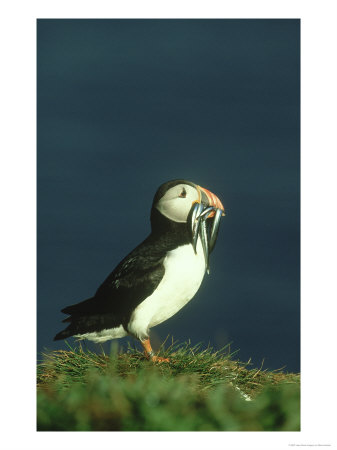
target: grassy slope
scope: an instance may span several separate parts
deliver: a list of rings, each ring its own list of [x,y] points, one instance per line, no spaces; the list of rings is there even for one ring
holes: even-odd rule
[[[154,364],[144,358],[143,354],[129,347],[127,353],[106,355],[83,351],[81,347],[67,351],[55,351],[44,355],[44,360],[38,367],[37,430],[79,430],[172,431],[224,430],[231,431],[265,430],[272,431],[299,431],[299,375],[259,369],[248,369],[249,365],[232,359],[226,348],[219,352],[212,352],[212,348],[201,351],[201,346],[179,345],[173,344],[165,350],[161,348],[159,355],[170,358],[170,363]]]

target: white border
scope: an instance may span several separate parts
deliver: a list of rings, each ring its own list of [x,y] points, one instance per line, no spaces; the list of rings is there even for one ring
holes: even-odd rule
[[[336,174],[336,99],[336,58],[337,50],[336,1],[330,0],[312,1],[308,0],[242,1],[175,1],[166,2],[150,1],[48,1],[23,1],[1,2],[1,106],[2,114],[1,151],[1,187],[3,216],[1,225],[2,271],[3,276],[1,307],[2,329],[1,411],[1,447],[7,450],[27,449],[42,450],[109,448],[118,445],[141,448],[171,448],[173,444],[180,448],[187,444],[196,448],[203,448],[215,445],[231,450],[242,449],[285,449],[291,444],[302,445],[336,445],[336,380],[335,332],[336,308]],[[302,431],[298,433],[249,433],[110,433],[35,432],[35,392],[33,388],[35,375],[35,290],[35,41],[36,18],[301,18],[302,76],[302,363]]]

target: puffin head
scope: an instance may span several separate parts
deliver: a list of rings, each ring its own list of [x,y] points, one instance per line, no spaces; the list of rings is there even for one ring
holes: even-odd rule
[[[188,227],[191,243],[196,254],[197,251],[197,242],[199,236],[202,243],[205,259],[207,272],[209,272],[209,255],[214,247],[218,233],[221,216],[225,215],[224,208],[218,197],[210,191],[192,182],[185,180],[173,180],[163,184],[158,188],[153,201],[151,219],[159,212],[161,216],[172,224],[184,224]]]

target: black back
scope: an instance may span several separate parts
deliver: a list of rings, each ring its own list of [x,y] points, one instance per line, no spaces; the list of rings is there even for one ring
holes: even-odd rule
[[[110,275],[106,278],[93,297],[89,299],[63,309],[62,312],[71,315],[63,322],[70,322],[69,326],[55,336],[54,340],[63,339],[70,336],[108,329],[123,325],[126,331],[131,314],[139,304],[154,292],[164,275],[165,270],[163,262],[167,252],[190,242],[191,238],[187,223],[174,223],[160,214],[153,205],[151,213],[152,234],[122,260]]]

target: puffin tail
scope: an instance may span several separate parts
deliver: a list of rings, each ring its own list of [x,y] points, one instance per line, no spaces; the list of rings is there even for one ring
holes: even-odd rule
[[[73,332],[70,329],[66,328],[66,329],[62,331],[55,335],[55,336],[53,340],[55,341],[60,340],[73,336]]]
[[[86,314],[90,310],[94,296],[88,299],[76,304],[63,308],[61,312],[70,316],[66,318],[61,322],[71,322],[66,329],[60,332],[54,337],[54,341],[61,340],[72,336],[82,331],[78,329],[78,325],[83,325],[83,318],[85,318]]]

